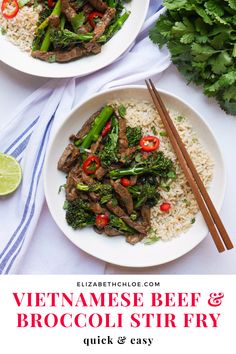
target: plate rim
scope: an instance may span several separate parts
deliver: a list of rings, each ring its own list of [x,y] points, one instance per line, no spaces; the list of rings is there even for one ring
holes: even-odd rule
[[[105,262],[126,268],[146,268],[151,267],[158,266],[169,263],[189,253],[196,247],[207,237],[209,231],[207,228],[200,240],[196,240],[196,241],[188,250],[183,253],[182,251],[175,255],[170,257],[165,261],[160,262],[156,263],[152,261],[148,264],[124,264],[124,262],[115,262],[111,260],[104,256],[97,256],[84,249],[76,244],[71,237],[68,236],[57,222],[52,211],[51,210],[51,206],[48,200],[46,177],[47,166],[51,148],[56,137],[60,132],[63,128],[66,123],[77,110],[85,104],[95,99],[100,96],[103,96],[112,92],[117,91],[121,91],[125,89],[131,90],[136,89],[141,90],[145,89],[147,92],[147,86],[143,85],[124,85],[111,88],[94,94],[85,99],[75,106],[71,111],[57,127],[53,135],[52,139],[50,139],[45,157],[43,172],[43,180],[45,195],[46,200],[49,211],[54,221],[66,238],[70,241],[77,247],[84,252],[92,256]],[[223,154],[221,150],[216,137],[212,129],[202,115],[194,108],[177,95],[170,92],[164,89],[158,88],[158,92],[162,93],[173,98],[178,101],[189,109],[193,111],[195,115],[201,119],[203,123],[207,128],[213,139],[217,148],[217,152],[219,152],[219,158],[221,162],[222,166],[222,170],[221,179],[222,187],[220,193],[218,205],[214,206],[219,213],[222,207],[225,195],[227,183],[227,178],[226,167]]]

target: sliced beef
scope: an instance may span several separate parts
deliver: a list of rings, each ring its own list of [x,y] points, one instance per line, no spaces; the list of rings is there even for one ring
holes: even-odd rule
[[[133,200],[131,195],[128,190],[128,189],[123,186],[117,181],[115,182],[112,183],[112,184],[115,191],[120,198],[127,211],[129,215],[133,212]]]
[[[135,147],[128,147],[127,149],[123,149],[123,150],[120,154],[120,161],[124,163],[127,163],[135,152],[137,148]],[[132,176],[135,177],[137,176]]]
[[[130,176],[129,181],[130,179],[130,186],[133,186],[137,184],[138,175],[137,177],[137,175],[135,176]]]
[[[79,195],[78,196],[78,192],[77,190],[74,186],[70,185],[67,181],[67,186],[65,191],[66,193],[66,199],[69,201],[73,201],[77,199]]]
[[[104,229],[100,229],[96,227],[98,226],[94,225],[93,228],[95,232],[99,234],[103,234],[104,233]]]
[[[97,10],[101,12],[105,12],[107,10],[108,6],[104,1],[100,0],[88,0],[89,3]]]
[[[141,209],[141,215],[145,224],[148,226],[150,226],[151,222],[150,219],[151,221],[151,211],[149,206],[145,205],[143,205]]]
[[[131,244],[134,245],[139,242],[144,238],[144,235],[142,234],[137,234],[133,235],[127,235],[126,237],[126,241]]]
[[[91,32],[93,28],[92,27],[89,23],[90,22],[87,22],[79,28],[77,32],[83,34]]]
[[[93,123],[96,117],[99,115],[100,111],[97,111],[91,116],[89,118],[83,125],[82,127],[77,134],[73,135],[70,136],[70,140],[73,142],[75,142],[77,140],[81,140],[89,131],[90,130]]]
[[[87,16],[92,12],[94,11],[93,7],[88,3],[86,3],[83,7],[82,13],[83,12],[85,16]]]
[[[132,228],[136,230],[140,233],[146,235],[147,233],[146,225],[143,224],[138,222],[133,221],[126,215],[122,217],[122,220]]]
[[[68,144],[58,162],[58,169],[64,172],[68,173],[72,167],[73,166],[75,165],[80,154],[79,149],[72,144]]]
[[[104,214],[106,211],[106,209],[102,207],[101,206],[98,202],[90,202],[90,209],[96,214]]]
[[[112,237],[116,236],[120,236],[121,234],[119,231],[114,228],[113,228],[109,226],[105,226],[104,230],[103,230],[106,235]]]
[[[75,10],[71,5],[69,0],[61,0],[61,9],[62,13],[66,16],[69,22],[73,21],[72,20],[76,15],[77,14]]]
[[[106,169],[101,166],[96,170],[95,175],[98,180],[100,180],[104,177],[107,172],[107,169]]]
[[[92,144],[90,148],[91,152],[91,154],[95,154],[99,147],[103,138],[101,135],[96,142]]]
[[[60,17],[57,15],[54,14],[50,15],[48,19],[49,19],[49,24],[51,27],[55,27],[55,28],[59,27],[60,23]]]
[[[125,153],[127,153],[126,152],[128,148],[128,140],[126,134],[126,120],[122,118],[120,118],[119,121],[119,150],[120,154]]]
[[[124,216],[126,216],[126,214],[123,209],[119,206],[117,205],[113,205],[113,202],[112,201],[108,201],[110,202],[106,203],[107,208],[114,214],[119,217],[122,218]]]
[[[109,7],[104,14],[104,15],[101,20],[97,23],[94,29],[94,34],[93,41],[95,41],[102,36],[106,29],[109,25],[111,21],[114,17],[116,13],[116,9],[115,8],[111,8]]]
[[[100,199],[100,198],[99,194],[98,194],[94,192],[90,192],[89,195],[90,199],[94,202],[98,202]]]
[[[142,224],[131,220],[129,216],[125,213],[123,209],[119,206],[118,205],[114,206],[112,201],[109,201],[106,205],[107,209],[108,209],[114,214],[119,217],[128,225],[139,232],[140,233],[146,235],[147,230],[146,229],[145,225]]]
[[[150,157],[150,153],[148,152],[142,152],[142,159],[145,160],[149,158]]]
[[[98,43],[93,40],[89,41],[91,42],[85,43],[84,42],[83,46],[88,54],[92,53],[93,54],[99,54],[101,51],[101,44]]]
[[[82,172],[81,176],[83,183],[84,183],[88,185],[90,185],[94,183],[94,179],[88,175],[83,171]]]
[[[72,201],[78,198],[79,192],[76,187],[76,186],[79,181],[80,180],[82,171],[80,165],[78,164],[72,168],[69,172],[67,176],[66,189],[66,199]]]
[[[67,51],[51,51],[47,52],[39,50],[38,50],[31,52],[32,57],[48,62],[67,62],[80,58],[89,54],[88,50],[86,48],[80,47],[75,47]]]

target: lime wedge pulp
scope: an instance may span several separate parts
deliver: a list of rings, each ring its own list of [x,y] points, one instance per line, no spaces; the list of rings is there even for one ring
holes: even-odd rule
[[[13,192],[17,189],[21,182],[22,178],[22,173],[21,168],[19,164],[15,158],[9,155],[4,154],[0,152],[0,196],[5,196]]]

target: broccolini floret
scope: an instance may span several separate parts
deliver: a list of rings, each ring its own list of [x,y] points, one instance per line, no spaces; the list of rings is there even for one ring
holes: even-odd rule
[[[89,204],[88,202],[81,199],[77,199],[73,201],[68,201],[67,205],[66,206],[66,220],[68,224],[69,225],[74,229],[79,229],[89,225],[93,225],[95,222],[95,217],[94,213],[90,210]]]

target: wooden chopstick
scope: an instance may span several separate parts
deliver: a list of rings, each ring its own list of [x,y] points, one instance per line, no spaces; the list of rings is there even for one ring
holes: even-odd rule
[[[217,248],[219,252],[223,252],[225,250],[224,243],[228,250],[234,247],[217,212],[205,187],[189,155],[166,109],[160,96],[151,80],[145,82],[146,83],[154,103],[160,115],[161,119],[169,137],[171,143],[188,182],[190,186],[198,204],[207,225]],[[223,239],[224,245],[222,242]]]

